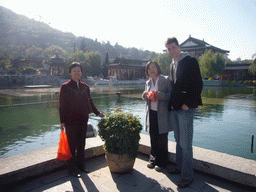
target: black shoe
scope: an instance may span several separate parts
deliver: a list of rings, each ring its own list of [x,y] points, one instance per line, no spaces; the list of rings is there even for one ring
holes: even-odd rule
[[[146,166],[151,169],[155,168],[155,164],[154,163],[150,163]]]
[[[194,179],[190,180],[181,179],[178,183],[178,187],[183,188],[184,188],[188,187],[193,180]]]
[[[89,170],[87,170],[85,165],[83,166],[78,168],[82,171],[82,172],[89,173]]]
[[[175,167],[173,167],[169,169],[168,172],[168,173],[173,174],[181,174],[181,171]]]
[[[156,171],[161,172],[163,171],[165,167],[156,166],[155,169]]]

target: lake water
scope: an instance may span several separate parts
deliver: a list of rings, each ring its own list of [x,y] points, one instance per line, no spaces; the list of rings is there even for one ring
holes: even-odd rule
[[[256,135],[256,87],[204,87],[202,94],[203,100],[203,106],[198,108],[195,116],[193,145],[246,158],[256,160],[256,141],[254,141],[254,152],[251,154],[251,141],[252,135]],[[47,147],[51,146],[58,145],[60,132],[59,128],[58,99],[58,94],[59,88],[53,89],[31,90],[0,90],[0,158],[4,158]],[[91,86],[93,100],[98,109],[104,113],[113,112],[116,108],[139,115],[143,127],[145,123],[145,102],[140,98],[144,85],[129,88],[124,90],[120,87],[95,87]],[[91,113],[89,120],[97,130],[97,124],[100,118]],[[121,90],[124,97],[118,98],[114,93]],[[169,140],[174,141],[173,131],[169,135]],[[142,133],[147,134],[144,130]]]

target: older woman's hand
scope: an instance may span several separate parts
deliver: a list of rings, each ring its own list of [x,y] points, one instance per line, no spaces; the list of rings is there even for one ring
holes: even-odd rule
[[[143,93],[143,97],[146,98],[148,98],[149,93],[147,92],[149,91],[144,91]]]
[[[101,117],[105,117],[106,116],[102,113],[101,113],[97,116]]]
[[[61,130],[64,130],[65,126],[65,123],[62,123],[60,127]]]

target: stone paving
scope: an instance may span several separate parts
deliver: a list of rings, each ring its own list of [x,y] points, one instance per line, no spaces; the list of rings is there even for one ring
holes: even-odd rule
[[[253,191],[253,189],[233,182],[200,172],[196,172],[194,180],[188,188],[183,189],[177,188],[177,183],[180,179],[180,175],[172,175],[168,173],[166,169],[162,172],[158,172],[153,169],[146,168],[148,157],[149,156],[141,153],[136,159],[133,171],[131,173],[123,174],[115,174],[110,172],[105,159],[104,155],[102,155],[88,159],[86,162],[87,167],[90,173],[82,173],[80,178],[71,177],[66,170],[61,170],[36,178],[32,178],[25,182],[21,182],[19,185],[13,186],[9,186],[8,189],[1,188],[1,191],[28,192],[40,192],[44,191],[49,192],[70,192],[72,191],[77,192],[90,191],[94,192],[101,191],[99,192],[112,191],[112,192],[119,191],[145,191],[149,192],[168,191],[187,191],[196,192],[203,191],[207,192],[228,191],[244,192],[249,191]]]

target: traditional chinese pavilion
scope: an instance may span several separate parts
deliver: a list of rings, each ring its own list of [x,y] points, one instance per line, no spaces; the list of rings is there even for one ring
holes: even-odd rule
[[[113,76],[117,77],[117,80],[131,80],[145,78],[145,66],[148,60],[137,60],[121,58],[116,57],[116,58],[112,64],[111,62],[108,66],[108,77]]]
[[[250,64],[251,63],[243,63],[235,62],[233,63],[227,63],[225,69],[225,78],[229,80],[240,80],[251,79],[253,75],[252,75],[248,72]]]
[[[50,68],[50,75],[63,75],[64,73],[64,67],[65,61],[60,57],[59,57],[57,53],[52,57],[51,58],[49,62]]]
[[[182,43],[180,44],[181,50],[185,52],[185,51],[190,53],[189,54],[195,57],[199,57],[205,53],[206,51],[211,50],[215,53],[217,52],[223,54],[225,59],[227,59],[227,58],[229,51],[221,49],[207,43],[203,40],[201,40],[191,37],[191,35],[190,34],[189,38]]]

